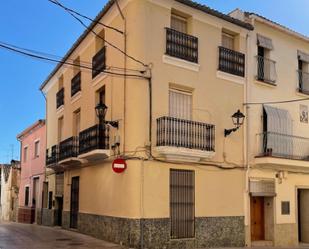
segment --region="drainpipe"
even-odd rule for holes
[[[48,111],[47,104],[47,99],[44,93],[43,92],[41,88],[40,91],[42,94],[44,98],[45,102],[45,147],[45,161],[46,163],[46,159],[47,139],[47,109]],[[43,224],[43,208],[44,200],[46,197],[44,195],[44,190],[42,195],[41,202],[41,224]],[[44,184],[46,181],[46,164],[44,168],[45,171],[43,185],[43,191],[44,189]],[[47,195],[48,193],[49,192],[47,188]]]
[[[248,202],[249,190],[249,177],[250,171],[249,154],[250,134],[249,135],[250,125],[250,121],[249,114],[250,106],[246,105],[244,106],[246,118],[246,120],[244,142],[245,147],[244,148],[244,155],[246,171],[245,178],[245,197],[246,195],[245,201],[246,199],[245,208],[245,225],[249,225],[249,210],[250,206],[248,205],[249,201]],[[251,46],[250,45],[250,37],[249,33],[247,33],[246,40],[246,49],[247,53],[246,68],[246,77],[245,81],[244,98],[245,103],[248,103],[249,96],[250,92],[249,89],[250,85],[249,78],[249,74],[251,71],[251,67],[249,70],[249,68],[251,57],[247,56],[251,54],[250,51]]]
[[[123,20],[124,30],[123,37],[124,35],[124,53],[125,51],[124,58],[124,71],[126,75],[127,69],[127,55],[126,57],[127,51],[127,22],[125,17],[122,11],[118,2],[118,0],[115,0],[116,5],[122,19]],[[124,79],[124,90],[123,95],[124,93],[123,111],[123,135],[124,133],[123,140],[123,152],[126,152],[125,145],[126,123],[126,89],[127,81],[127,77],[125,74]]]

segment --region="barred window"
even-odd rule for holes
[[[170,207],[171,229],[171,239],[192,238],[195,236],[195,175],[194,171],[186,170],[182,170],[170,169]]]

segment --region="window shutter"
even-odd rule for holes
[[[226,33],[222,33],[222,46],[225,48],[232,50],[234,50],[234,38],[233,36]]]
[[[183,33],[187,33],[187,20],[184,18],[180,16],[178,16],[174,14],[172,14],[171,19],[171,28],[175,30]]]
[[[172,117],[189,120],[193,119],[192,118],[192,94],[171,89],[169,95],[169,115]]]

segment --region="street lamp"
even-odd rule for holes
[[[240,127],[241,126],[242,126],[244,121],[245,115],[238,110],[238,111],[231,116],[233,123],[235,127],[236,128],[229,129],[225,129],[224,132],[224,136],[226,137],[232,133],[233,132],[237,131]]]
[[[95,108],[96,114],[99,119],[99,125],[102,126],[105,124],[108,124],[115,128],[118,128],[119,126],[118,121],[106,121],[105,118],[107,111],[108,108],[104,103],[100,102]]]
[[[99,125],[102,126],[104,122],[106,114],[108,108],[104,103],[100,102],[95,108],[96,114],[99,119]]]

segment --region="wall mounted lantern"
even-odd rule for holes
[[[224,132],[224,136],[226,137],[232,133],[233,132],[237,131],[243,124],[245,116],[242,112],[241,113],[239,109],[237,112],[232,115],[232,120],[235,127],[236,128],[229,129],[225,129]]]
[[[112,126],[113,127],[118,129],[119,125],[118,121],[106,121],[105,118],[107,111],[108,108],[104,103],[100,102],[95,108],[96,114],[99,119],[99,125],[102,126],[105,124],[108,124]]]

